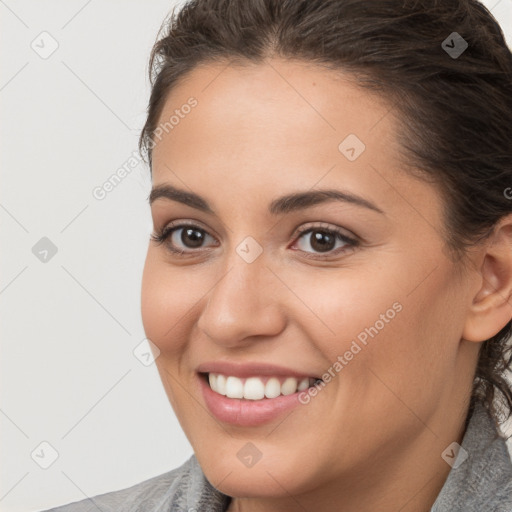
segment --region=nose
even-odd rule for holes
[[[196,325],[212,340],[219,345],[231,348],[252,342],[254,337],[270,337],[278,335],[284,328],[286,323],[284,309],[284,305],[280,301],[282,284],[267,266],[265,260],[261,256],[250,264],[246,262],[235,253],[226,271],[207,296],[207,300]]]

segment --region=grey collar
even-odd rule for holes
[[[458,466],[452,467],[447,479],[430,512],[512,512],[512,464],[505,439],[500,433],[494,421],[484,406],[477,402],[461,444],[467,455],[467,459]]]

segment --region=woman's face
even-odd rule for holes
[[[175,229],[162,244],[150,241],[143,278],[142,313],[146,335],[161,351],[156,363],[170,401],[208,479],[223,492],[236,496],[279,496],[305,493],[340,478],[349,483],[408,453],[420,437],[439,443],[439,455],[449,441],[442,438],[443,422],[460,407],[471,379],[469,368],[475,361],[475,351],[460,341],[469,297],[468,285],[458,279],[441,240],[441,200],[435,188],[406,174],[399,162],[395,122],[390,106],[332,72],[301,63],[273,59],[266,64],[243,67],[214,64],[195,69],[170,93],[162,113],[153,156],[153,193],[151,209],[156,232],[172,224]],[[223,374],[210,390],[206,374]],[[323,381],[306,390],[302,389],[320,377]],[[172,188],[182,191],[181,196],[171,194]]]

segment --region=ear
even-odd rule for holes
[[[480,251],[480,268],[476,269],[479,274],[480,287],[474,296],[467,316],[464,329],[461,337],[467,341],[480,342],[487,340],[499,332],[512,318],[512,214],[501,219],[496,225],[492,233],[486,241],[483,247],[483,259]]]

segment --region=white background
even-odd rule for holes
[[[1,330],[0,387],[1,393],[0,426],[1,430],[0,511],[17,512],[36,511],[129,486],[178,466],[193,453],[170,407],[154,365],[144,366],[132,353],[145,337],[140,316],[141,275],[151,226],[147,197],[151,186],[147,166],[139,163],[103,201],[93,198],[92,190],[103,183],[134,154],[149,95],[147,60],[158,29],[175,2],[167,0],[68,1],[0,0],[1,30],[1,161],[0,218],[2,238],[0,286]],[[502,25],[510,45],[512,41],[512,0],[484,1]],[[52,55],[44,60],[30,46],[44,30],[60,45]],[[59,251],[45,264],[35,257],[31,249],[43,236],[49,238]],[[47,469],[42,469],[30,456],[42,463],[51,455],[51,449],[38,446],[45,440],[58,451],[58,459]],[[45,49],[51,48],[51,39],[45,39]]]

